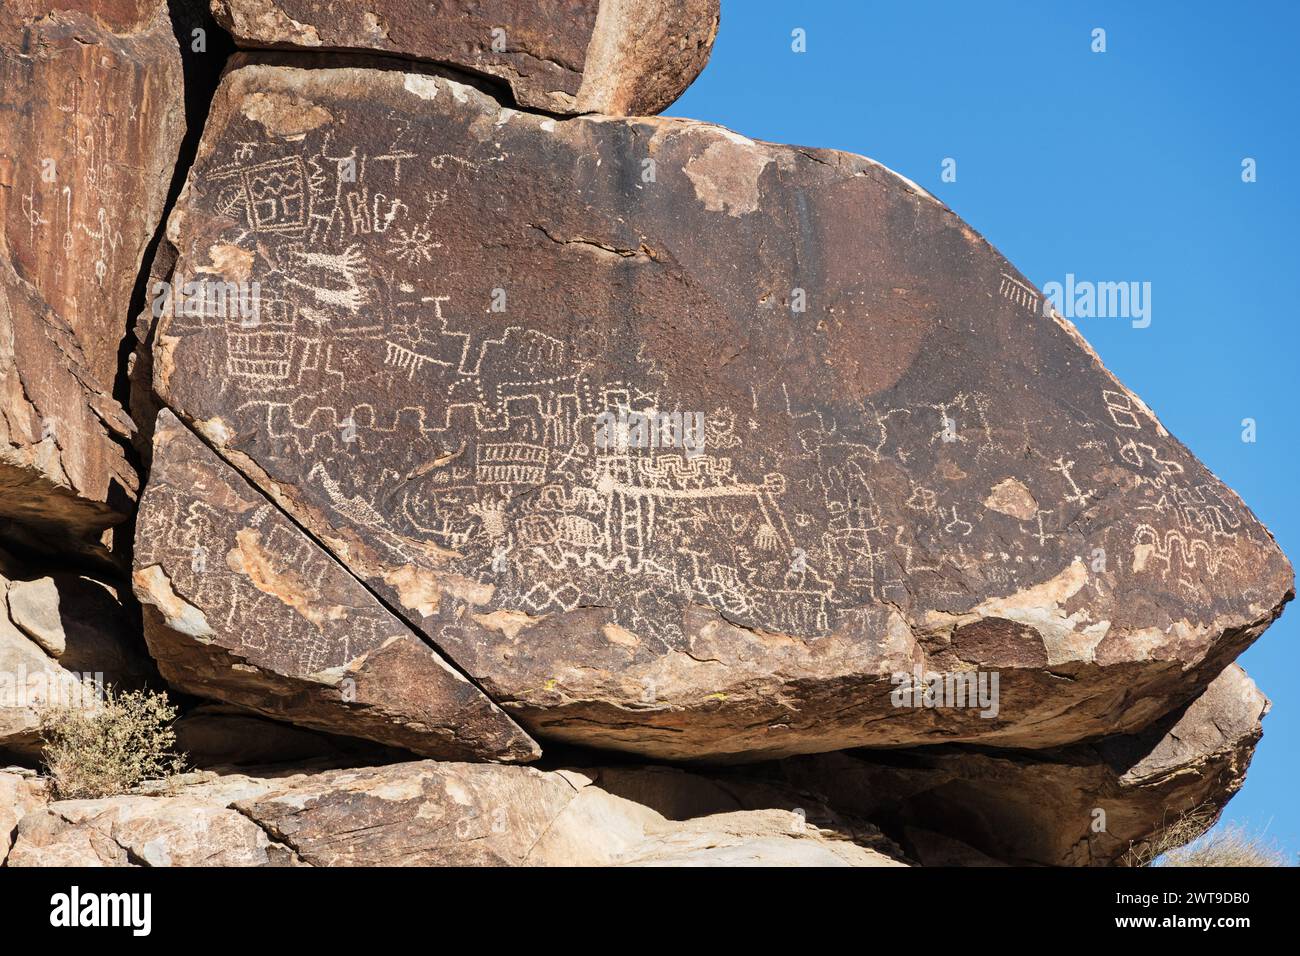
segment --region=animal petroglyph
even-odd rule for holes
[[[701,202],[688,168],[717,192],[730,188],[719,166],[692,161],[730,133],[682,120],[551,120],[504,107],[483,92],[430,75],[358,69],[366,101],[338,92],[335,71],[249,63],[227,72],[176,219],[177,270],[212,261],[211,248],[237,247],[263,300],[257,325],[218,315],[164,314],[154,335],[160,397],[491,696],[562,739],[678,756],[847,746],[855,741],[1014,738],[995,721],[887,722],[873,695],[894,666],[946,653],[1052,683],[1056,711],[1025,716],[1036,746],[1114,730],[1114,715],[1149,690],[1176,707],[1204,681],[1189,662],[1183,686],[1169,691],[1169,660],[1192,654],[1177,624],[1240,634],[1279,603],[1251,590],[1249,555],[1277,553],[1259,524],[1097,361],[1067,322],[1040,313],[1041,297],[955,216],[865,160],[756,144],[764,169],[733,201]],[[293,137],[271,135],[241,109],[249,95],[285,90],[319,105],[333,119]],[[1043,650],[1072,683],[1041,674]],[[1271,584],[1282,579],[1282,562],[1267,558]],[[656,160],[655,180],[640,178],[645,158]],[[539,178],[539,163],[565,174]]]

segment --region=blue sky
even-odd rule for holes
[[[1040,286],[1071,272],[1083,279],[1151,282],[1151,325],[1139,330],[1122,318],[1076,320],[1110,369],[1149,404],[1169,429],[1243,497],[1294,561],[1300,557],[1300,507],[1296,499],[1300,414],[1295,396],[1300,337],[1290,286],[1300,280],[1295,227],[1300,218],[1300,60],[1293,47],[1300,30],[1300,4],[1289,0],[1250,3],[975,0],[722,0],[722,25],[709,67],[668,114],[716,122],[756,139],[848,150],[883,162],[941,198]],[[1240,661],[1275,703],[1243,791],[1229,805],[1224,819],[1260,830],[1293,855],[1300,851],[1300,772],[1295,749],[1300,736],[1300,607],[1294,605]],[[943,159],[957,159],[957,182],[940,181]],[[806,30],[807,52],[791,52],[791,30]],[[1256,160],[1257,182],[1242,183],[1242,159]],[[1257,422],[1256,443],[1241,441],[1243,417]],[[1106,53],[1092,52],[1094,28],[1106,30]]]

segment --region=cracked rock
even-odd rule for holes
[[[545,772],[526,767],[421,761],[348,769],[287,768],[263,776],[192,774],[168,787],[105,799],[43,803],[40,793],[26,796],[8,865],[145,866],[456,866],[479,865],[566,866],[902,866],[898,849],[869,824],[839,815],[805,793],[759,781],[719,781],[678,770],[648,767],[589,768]],[[0,800],[7,798],[11,775],[0,773]]]
[[[485,5],[405,0],[374,0],[364,4],[348,0],[212,0],[214,15],[242,46],[379,52],[435,62],[493,78],[507,85],[517,104],[554,113],[655,114],[670,106],[697,76],[707,61],[719,23],[719,0],[511,0]]]
[[[48,4],[17,0],[0,8],[0,532],[12,521],[37,532],[33,540],[47,544],[58,534],[89,541],[89,551],[112,545],[98,536],[130,514],[139,482],[121,447],[134,428],[114,397],[120,347],[142,256],[159,223],[184,126],[180,87],[180,55],[164,0],[117,0],[111,3]]]
[[[145,637],[163,676],[175,687],[307,727],[346,734],[445,759],[531,760],[540,751],[516,724],[388,610],[350,574],[165,410],[156,425],[153,468],[138,520],[133,590],[145,610]]]
[[[645,865],[784,865],[863,866],[898,865],[888,853],[896,851],[871,827],[856,831],[839,818],[816,820],[796,811],[791,796],[757,784],[748,801],[723,791],[701,777],[653,768],[540,772],[532,769],[424,762],[361,770],[329,771],[237,804],[239,809],[313,865],[512,865],[535,866]],[[672,813],[673,797],[690,811]],[[606,773],[616,778],[611,790],[604,787]]]
[[[1135,733],[1194,698],[1276,618],[1293,594],[1292,568],[1249,509],[1179,443],[1009,262],[931,195],[865,157],[755,142],[718,127],[680,119],[551,118],[516,110],[471,87],[394,62],[351,68],[278,54],[274,64],[238,57],[224,78],[184,194],[167,226],[178,272],[259,284],[259,311],[169,308],[154,331],[154,383],[160,399],[537,738],[673,759],[743,761],[848,748],[964,743],[1009,748],[1055,748],[1099,736]],[[242,677],[224,670],[204,677],[206,693],[227,699]],[[938,675],[938,697],[899,693],[913,676]],[[219,645],[236,641],[217,613],[204,616]]]
[[[230,787],[200,785],[171,796],[146,796],[128,795],[90,800],[57,801],[26,813],[18,823],[14,842],[6,864],[11,867],[52,866],[97,867],[244,866],[292,866],[303,865],[291,850],[270,840],[261,827],[224,803],[232,795]]]

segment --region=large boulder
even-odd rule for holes
[[[1176,831],[1184,841],[1213,825],[1227,802],[1241,788],[1270,703],[1235,663],[1218,676],[1196,700],[1135,735],[1107,737],[1090,743],[1040,751],[999,751],[948,746],[892,752],[868,751],[797,757],[755,770],[785,785],[816,790],[841,811],[867,817],[885,828],[923,865],[996,861],[1015,865],[1100,866],[1144,861],[1150,844],[1162,845],[1165,831]],[[953,843],[983,855],[983,859],[952,860]]]
[[[41,714],[47,708],[59,705],[63,692],[71,690],[69,683],[77,678],[63,669],[36,644],[19,631],[4,614],[0,614],[0,752],[15,753],[25,756],[33,755],[39,750]]]
[[[934,197],[870,160],[841,153],[757,143],[718,127],[677,119],[552,118],[515,111],[471,87],[397,63],[378,68],[308,68],[239,60],[225,76],[184,194],[168,224],[179,276],[208,275],[257,292],[255,310],[242,301],[172,303],[155,332],[154,384],[163,401],[537,737],[675,759],[743,760],[846,748],[952,743],[1037,749],[1139,730],[1193,698],[1266,628],[1293,594],[1292,568],[1249,509],[1178,442],[1003,257]],[[210,694],[237,678],[222,671],[206,683]]]
[[[142,257],[159,224],[184,127],[181,93],[181,59],[165,0],[13,0],[0,7],[0,526],[9,521],[90,537],[129,515],[138,482],[119,445],[131,432],[131,423],[113,398],[121,347]]]
[[[138,616],[114,586],[93,578],[63,570],[46,573],[35,572],[8,582],[6,595],[9,617],[14,626],[66,669],[85,674],[102,673],[104,681],[124,689],[138,688],[155,673],[140,634]]]
[[[676,100],[706,65],[719,24],[719,0],[506,0],[485,5],[436,0],[375,0],[361,5],[349,0],[211,0],[214,14],[242,46],[374,51],[442,63],[504,82],[520,106],[560,113],[590,112],[617,115],[658,113]]]
[[[517,725],[386,608],[350,574],[165,410],[157,422],[152,471],[137,523],[134,590],[145,609],[145,637],[164,677],[175,687],[309,727],[340,732],[447,759],[533,760],[541,751]]]

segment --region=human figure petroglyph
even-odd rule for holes
[[[1069,490],[1063,497],[1064,502],[1084,506],[1097,494],[1095,489],[1082,490],[1072,474],[1077,462],[1062,457],[1057,458],[1053,463],[1051,470],[1061,475]]]
[[[962,485],[974,462],[1000,461],[1012,476],[1041,424],[1013,423],[1014,441],[990,428],[997,396],[934,385],[923,400],[894,401],[884,392],[833,407],[798,394],[778,379],[748,386],[750,408],[711,401],[700,411],[681,412],[679,373],[644,341],[611,356],[618,340],[602,338],[598,355],[583,337],[561,337],[544,317],[490,311],[449,294],[436,277],[445,246],[434,212],[475,161],[429,155],[407,142],[373,150],[309,135],[303,145],[263,144],[206,181],[239,226],[229,240],[254,255],[268,315],[254,337],[228,325],[205,327],[229,369],[243,427],[270,443],[265,459],[307,477],[306,490],[341,520],[363,528],[393,560],[420,562],[425,543],[453,554],[451,571],[493,586],[492,606],[543,614],[587,606],[608,607],[622,627],[669,644],[680,640],[682,610],[692,603],[710,606],[742,623],[790,626],[791,633],[824,634],[844,609],[906,598],[904,580],[929,575],[936,592],[960,600],[962,570],[976,568],[980,531],[1014,541],[984,578],[1015,586],[1027,565],[1077,540],[1066,524],[1098,500],[1097,469],[1118,464],[1152,489],[1151,507],[1177,511],[1182,542],[1151,541],[1145,567],[1155,574],[1186,552],[1204,565],[1209,559],[1196,541],[1228,541],[1240,522],[1229,505],[1177,485],[1182,476],[1162,437],[1139,442],[1102,435],[1048,466],[1059,484],[1032,489],[1040,506],[1027,521],[970,507]],[[1107,388],[1091,399],[1120,436],[1143,430],[1139,410],[1125,393]],[[701,442],[658,441],[660,415],[675,409]],[[900,465],[909,471],[891,511],[875,501],[881,482],[898,482]],[[1022,284],[1006,275],[1000,292],[1020,307],[1033,307]],[[648,420],[650,442],[633,441],[633,415]],[[629,441],[599,441],[602,422],[617,440],[622,413]],[[778,408],[778,416],[760,423],[760,407]]]

